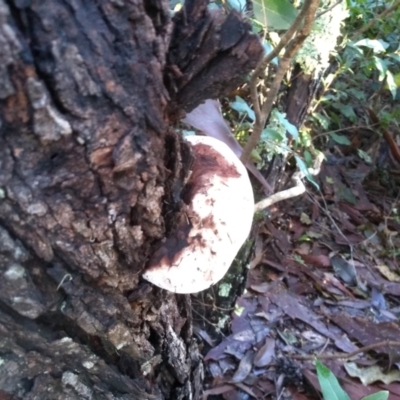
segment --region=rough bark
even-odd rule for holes
[[[229,16],[208,13],[205,0],[187,1],[185,10],[172,21],[166,0],[123,1],[45,0],[0,0],[0,398],[51,399],[98,398],[170,399],[199,398],[202,378],[202,364],[192,333],[191,301],[189,296],[177,296],[140,281],[140,274],[158,243],[173,229],[174,216],[179,210],[179,196],[190,156],[187,147],[171,126],[183,112],[194,107],[207,97],[221,95],[230,90],[257,63],[263,48],[237,13]]]
[[[321,85],[322,73],[319,73],[318,76],[306,75],[301,69],[299,65],[296,65],[292,73],[291,87],[288,92],[286,104],[286,112],[288,120],[297,127],[302,126],[307,116],[311,103],[317,96],[317,92]]]
[[[318,91],[321,85],[322,73],[318,74],[318,76],[306,75],[301,69],[299,65],[295,65],[291,74],[292,76],[291,83],[287,93],[284,99],[284,107],[288,121],[299,128],[305,123],[312,101],[318,97]],[[275,156],[272,162],[269,164],[267,174],[269,183],[278,191],[282,189],[287,183],[287,180],[282,178],[285,174],[284,170],[285,170],[286,161],[283,157]]]

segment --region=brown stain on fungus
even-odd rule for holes
[[[175,229],[161,244],[153,254],[147,265],[147,268],[157,268],[161,266],[170,267],[178,266],[184,250],[188,248],[195,253],[198,249],[207,250],[208,246],[201,233],[198,233],[194,236],[190,236],[191,231],[196,226],[201,229],[211,229],[216,236],[218,233],[214,217],[212,213],[205,217],[200,219],[198,215],[192,211],[190,205],[195,195],[199,193],[206,193],[210,188],[212,178],[217,175],[221,178],[223,185],[228,180],[234,178],[240,178],[241,176],[236,166],[227,161],[225,157],[208,145],[201,143],[197,143],[193,145],[194,160],[192,166],[192,171],[188,181],[183,189],[181,197],[184,203],[189,204],[189,209],[183,210],[182,209],[178,217],[179,221]],[[215,200],[209,197],[205,202],[212,206]]]
[[[207,244],[203,236],[199,233],[194,236],[190,236],[190,233],[193,227],[186,216],[182,214],[178,225],[176,229],[169,237],[164,240],[160,246],[154,253],[147,265],[148,268],[163,266],[173,267],[179,265],[179,261],[182,257],[182,250],[189,248],[194,252],[198,249],[207,249]]]
[[[190,204],[195,194],[201,192],[206,193],[210,186],[210,178],[213,176],[218,175],[223,181],[232,178],[239,178],[240,174],[235,165],[232,164],[228,161],[218,152],[208,145],[198,143],[193,145],[193,149],[195,156],[192,168],[192,173],[183,191],[182,196],[183,201],[187,204]]]
[[[201,227],[207,229],[214,230],[216,227],[215,221],[213,216],[214,215],[210,214],[209,215],[201,220]]]
[[[181,250],[185,248],[189,245],[188,236],[192,228],[192,226],[188,221],[186,217],[182,214],[181,214],[179,223],[176,229],[169,237],[165,239],[157,250],[153,254],[148,264],[148,268],[156,267],[162,263],[171,266],[176,263],[177,259],[179,259]]]

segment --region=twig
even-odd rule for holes
[[[217,330],[218,330],[221,335],[225,337],[225,336],[222,331],[221,328],[219,328],[218,324],[214,323],[210,321],[193,308],[192,307],[192,311],[196,314],[207,323],[212,326]]]
[[[309,196],[312,202],[318,206],[325,214],[329,219],[338,232],[344,239],[348,246],[350,251],[350,259],[353,265],[354,265],[354,260],[353,255],[354,251],[354,247],[350,242],[343,232],[339,227],[332,216],[329,210],[328,205],[323,194],[321,190],[319,188],[319,193],[324,204],[324,207],[321,206],[318,201],[314,200],[311,195]],[[359,283],[356,275],[357,285],[357,287]]]
[[[73,281],[71,280],[73,279],[71,274],[67,273],[68,274],[65,274],[57,287],[56,290],[57,291],[59,290],[67,279],[69,279],[69,281]]]
[[[371,131],[371,133],[375,132],[371,127],[375,125],[352,125],[346,127],[321,133],[314,135],[312,139],[313,141],[321,137],[327,136],[333,133],[334,133],[351,130],[355,128],[359,129],[363,129]]]
[[[316,358],[320,360],[339,359],[349,359],[357,355],[380,347],[387,346],[391,346],[400,347],[400,341],[384,341],[365,346],[358,349],[352,352],[348,353],[321,354],[313,355],[292,355],[291,358],[301,360],[312,360]]]
[[[338,0],[338,1],[327,9],[318,14],[315,19],[317,19],[323,15],[329,12],[338,5],[342,3],[343,0]]]
[[[256,118],[252,134],[249,138],[241,157],[242,162],[245,163],[250,159],[251,153],[258,143],[260,139],[262,131],[268,118],[275,100],[279,91],[280,86],[284,76],[290,65],[291,60],[311,31],[312,25],[315,19],[315,14],[321,0],[305,0],[303,7],[301,11],[290,29],[283,37],[287,42],[297,29],[304,17],[304,23],[300,31],[298,31],[295,37],[288,43],[286,51],[279,64],[279,66],[269,91],[266,102],[260,108],[257,89],[257,80],[262,66],[266,66],[265,62],[273,59],[284,45],[281,41],[274,51],[269,54],[261,63],[253,74],[251,81],[251,95]]]
[[[353,41],[359,36],[370,28],[377,20],[381,19],[386,16],[390,13],[396,10],[396,8],[400,6],[400,0],[397,0],[393,5],[385,10],[362,27],[356,32],[352,35],[351,40]]]
[[[292,180],[295,182],[295,186],[289,189],[276,193],[265,199],[255,204],[255,212],[260,211],[274,204],[283,200],[291,198],[299,195],[305,192],[305,186],[302,180],[305,175],[302,171],[298,171],[293,174]],[[315,160],[314,164],[314,168],[309,168],[308,170],[309,174],[314,176],[319,173],[324,156],[322,153],[319,153]]]
[[[336,229],[338,232],[346,242],[349,247],[350,247],[351,255],[353,254],[353,246],[349,241],[345,235],[336,223],[329,210],[328,205],[322,192],[320,190],[319,193],[324,204],[324,207],[321,206],[318,201],[313,199],[313,198],[310,194],[310,197],[311,201],[322,210],[329,219],[332,224]]]

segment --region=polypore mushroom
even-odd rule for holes
[[[183,200],[187,208],[182,214],[174,235],[166,239],[162,246],[155,252],[143,277],[155,285],[172,292],[181,293],[195,293],[206,289],[217,282],[224,276],[238,252],[248,236],[251,228],[254,209],[254,198],[251,184],[245,167],[228,146],[217,139],[210,137],[191,136],[186,139],[191,144],[195,158],[190,176],[184,190]]]

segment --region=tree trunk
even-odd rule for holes
[[[179,211],[179,196],[191,156],[187,146],[171,127],[181,116],[207,98],[220,96],[233,89],[256,64],[262,53],[262,46],[238,14],[208,13],[205,0],[187,0],[183,11],[171,19],[168,0],[59,0],[0,0],[0,399],[196,399],[200,396],[203,374],[201,359],[193,336],[190,297],[165,292],[141,280],[141,273],[158,243],[170,233],[174,225],[174,217]]]

